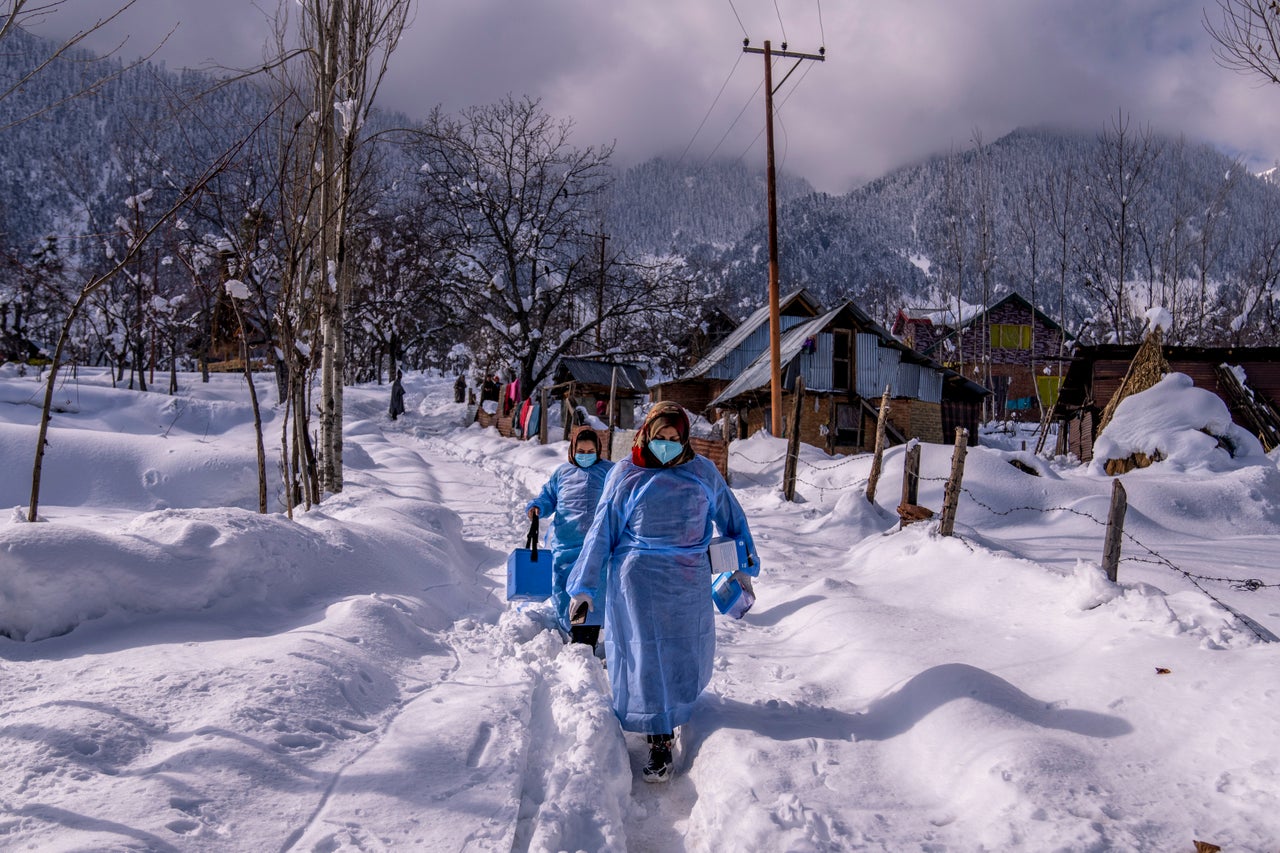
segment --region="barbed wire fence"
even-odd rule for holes
[[[1270,642],[1278,639],[1259,626],[1250,618],[1222,600],[1207,588],[1204,584],[1216,583],[1228,585],[1237,590],[1251,592],[1267,589],[1280,589],[1280,583],[1268,583],[1258,578],[1237,578],[1210,576],[1191,571],[1180,566],[1126,530],[1122,530],[1121,535],[1125,541],[1139,548],[1149,556],[1128,556],[1120,558],[1121,562],[1142,563],[1158,566],[1169,570],[1181,576],[1205,595],[1239,620],[1260,640]],[[1108,521],[1076,507],[1064,506],[1042,507],[1027,505],[998,509],[978,498],[971,489],[961,486],[960,490],[969,502],[995,516],[1008,516],[1019,512],[1050,513],[1068,513],[1084,518],[1097,524],[1104,529],[1108,526]],[[946,483],[946,478],[921,478],[925,481]]]
[[[1269,589],[1280,589],[1280,583],[1268,583],[1259,578],[1236,578],[1207,575],[1184,568],[1128,531],[1121,530],[1122,539],[1142,551],[1140,556],[1121,556],[1120,562],[1148,564],[1166,569],[1180,576],[1246,626],[1258,639],[1267,642],[1275,642],[1277,638],[1249,617],[1225,602],[1205,585],[1222,584],[1239,591],[1254,592]],[[968,502],[994,516],[1003,517],[1021,513],[1035,513],[1046,514],[1067,513],[1087,519],[1105,530],[1109,522],[1092,513],[1072,506],[1055,506],[1047,507],[1023,505],[999,509],[985,502],[970,489],[962,485],[958,489]],[[840,485],[814,483],[797,475],[796,481],[818,491],[818,499],[823,500],[828,493],[867,488],[867,478],[863,477]],[[839,461],[820,465],[800,458],[799,463],[813,471],[826,472],[857,462],[865,463],[865,455],[851,455]],[[765,468],[782,463],[786,458],[786,452],[770,460],[754,459],[739,450],[731,450],[735,459]],[[919,481],[946,484],[949,478],[941,477],[921,477]],[[961,542],[972,549],[972,545],[957,535]]]

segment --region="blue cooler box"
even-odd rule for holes
[[[520,548],[510,553],[507,563],[507,588],[506,597],[508,601],[542,601],[548,599],[552,592],[552,554],[550,550]]]

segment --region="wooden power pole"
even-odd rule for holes
[[[606,288],[606,243],[610,236],[605,233],[593,233],[586,236],[598,238],[600,242],[599,265],[596,300],[596,317],[595,342],[598,355],[603,355],[604,351],[603,336],[603,325],[602,320],[604,308],[604,299]]]
[[[770,41],[766,40],[762,49],[749,47],[749,40],[744,40],[744,52],[762,54],[764,58],[766,126],[768,219],[769,240],[768,293],[770,313],[771,413],[771,434],[777,437],[782,435],[782,386],[780,356],[780,312],[776,185],[773,121],[773,97],[803,60],[825,61],[825,47],[817,54],[807,54],[787,51],[785,41],[781,51],[772,51]],[[794,58],[796,62],[775,88],[772,83],[772,61],[774,56]]]

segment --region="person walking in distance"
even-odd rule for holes
[[[405,391],[402,382],[402,372],[397,368],[391,388],[391,399],[389,409],[389,414],[392,421],[396,420],[398,416],[406,411],[405,404]]]

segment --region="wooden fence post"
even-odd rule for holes
[[[804,397],[804,383],[803,376],[797,376],[794,385],[794,400],[787,454],[784,469],[784,479],[783,488],[784,496],[787,501],[794,501],[801,428],[801,421]]]
[[[903,477],[901,501],[902,505],[918,505],[919,475],[921,453],[921,445],[917,442],[912,442],[906,452],[904,459]]]
[[[904,458],[903,480],[901,501],[898,508],[901,529],[914,522],[928,519],[933,516],[933,511],[918,505],[919,473],[922,448],[918,442],[913,441],[908,448]]]
[[[887,415],[889,411],[889,399],[890,389],[887,385],[881,401],[877,422],[875,444],[872,465],[868,480],[866,495],[868,501],[874,503],[876,490],[881,469],[887,422]]]
[[[1114,583],[1118,581],[1118,565],[1120,557],[1124,520],[1127,510],[1127,495],[1120,479],[1113,480],[1113,486],[1104,547],[1103,566],[1109,580]]]
[[[968,431],[963,428],[955,428],[955,444],[951,474],[945,487],[944,500],[939,531],[942,536],[953,536],[955,519],[961,488],[965,456],[967,452]]]

